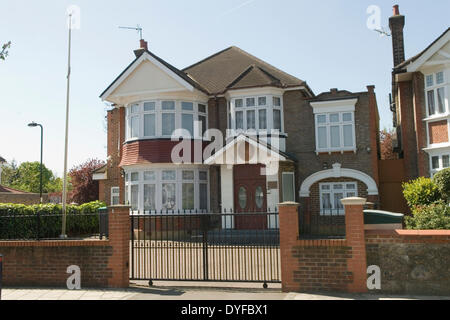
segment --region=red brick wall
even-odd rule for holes
[[[429,138],[430,144],[434,144],[448,142],[448,127],[447,120],[442,120],[444,121],[438,121],[429,123]]]
[[[414,104],[415,131],[417,146],[417,151],[416,149],[418,160],[417,158],[418,172],[419,176],[429,176],[429,157],[427,153],[422,149],[427,147],[426,128],[425,124],[423,120],[427,115],[425,99],[424,76],[421,72],[414,72],[412,78],[412,83],[414,94],[413,102]]]
[[[285,293],[291,291],[309,292],[332,291],[355,292],[365,292],[365,279],[366,263],[362,206],[346,206],[346,231],[348,235],[344,241],[339,239],[333,240],[326,239],[312,240],[299,240],[298,209],[298,204],[292,203],[279,204],[280,234],[280,246],[282,289]]]
[[[67,278],[71,275],[66,273],[67,267],[71,265],[79,265],[81,272],[81,287],[128,287],[129,281],[129,242],[130,230],[129,207],[113,207],[114,213],[110,207],[109,218],[109,240],[63,241],[0,241],[0,251],[3,255],[3,282],[5,286],[48,286],[65,287]]]
[[[124,179],[121,175],[119,164],[121,159],[122,153],[123,143],[125,139],[125,112],[124,108],[115,108],[107,112],[107,119],[108,134],[107,139],[107,154],[110,159],[107,164],[107,179],[105,180],[99,181],[99,188],[102,189],[99,193],[99,199],[105,201],[109,206],[111,203],[111,187],[120,187],[120,203],[124,203]]]
[[[401,142],[405,164],[405,171],[407,180],[411,180],[418,177],[417,140],[416,142],[415,124],[413,102],[413,90],[411,81],[398,82],[399,108],[399,115],[401,130]]]

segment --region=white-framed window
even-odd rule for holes
[[[334,182],[330,183],[319,183],[320,195],[320,211],[321,215],[340,214],[344,214],[344,208],[340,200],[344,198],[350,197],[354,197],[358,196],[357,186],[357,182]]]
[[[232,98],[229,105],[229,113],[228,111],[229,120],[228,125],[229,129],[234,130],[237,134],[241,132],[251,133],[266,134],[270,133],[274,130],[282,133],[284,129],[283,120],[283,101],[281,96],[267,95],[257,95],[253,96],[248,96]]]
[[[447,113],[446,98],[446,84],[444,72],[440,70],[440,72],[429,74],[425,76],[425,96],[428,116],[432,116]]]
[[[209,197],[208,193],[209,185],[209,173],[207,168],[191,166],[181,168],[177,167],[160,168],[134,169],[126,170],[125,179],[125,195],[126,203],[130,204],[133,211],[148,214],[153,214],[157,212],[169,213],[176,212],[189,213],[208,210],[209,204]]]
[[[120,188],[118,187],[111,187],[111,205],[118,205],[120,202]]]
[[[295,177],[294,172],[283,172],[282,175],[282,196],[283,202],[295,202]]]
[[[337,112],[333,113],[321,113],[315,114],[316,142],[316,148],[318,152],[342,151],[355,150],[356,148],[354,112]]]
[[[208,119],[207,106],[205,102],[201,102],[180,100],[152,100],[129,104],[126,108],[126,141],[141,139],[149,139],[162,137],[167,138],[172,136],[173,132],[177,129],[184,129],[189,133],[189,137],[201,138],[208,128]]]
[[[431,176],[443,169],[448,168],[450,167],[450,152],[448,151],[440,154],[436,154],[430,155],[430,168]]]

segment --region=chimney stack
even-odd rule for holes
[[[405,61],[404,38],[403,31],[405,24],[405,18],[402,14],[400,16],[399,5],[393,5],[393,16],[389,20],[389,26],[391,31],[392,37],[393,51],[393,55],[394,67]]]
[[[148,51],[148,43],[144,39],[140,39],[140,48],[134,51],[136,57],[140,57],[145,51]]]
[[[145,39],[140,39],[140,48],[143,49],[148,50],[148,45],[147,41],[143,40]]]

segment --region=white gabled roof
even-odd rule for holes
[[[245,163],[245,157],[242,159],[238,158],[236,163],[234,151],[236,146],[240,143],[247,143],[251,146],[255,147],[259,152],[263,152],[267,156],[263,158],[254,159],[250,159],[249,163],[265,163],[264,159],[265,160],[274,161],[285,161],[289,159],[278,150],[272,147],[257,141],[243,134],[236,137],[217,152],[203,162],[208,165],[219,164],[229,164],[227,165],[241,164]],[[227,154],[227,152],[231,152],[232,154]]]

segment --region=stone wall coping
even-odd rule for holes
[[[341,199],[341,203],[345,206],[352,205],[362,205],[366,204],[366,200],[365,198],[353,197],[349,197],[351,198],[347,198]]]
[[[398,229],[396,230],[366,230],[365,233],[367,235],[384,235],[405,236],[450,236],[450,230],[402,230]]]
[[[81,247],[88,246],[86,247],[93,246],[106,246],[110,245],[110,240],[40,240],[42,241],[32,240],[30,241],[0,241],[0,248],[3,247],[73,247],[77,246]]]

